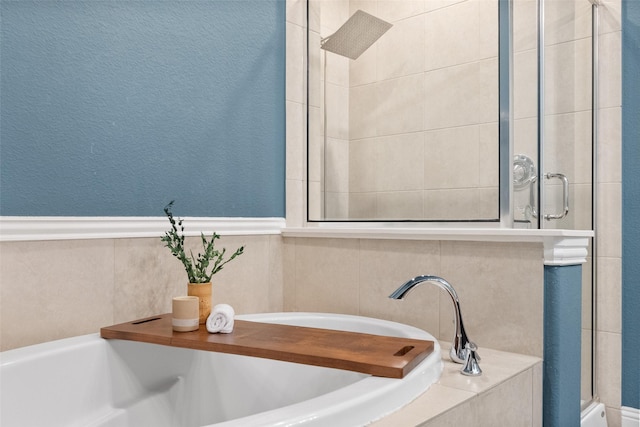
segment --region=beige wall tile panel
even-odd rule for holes
[[[593,346],[592,332],[591,328],[581,329],[581,400],[587,401],[592,399],[592,383],[591,379],[592,375],[592,344]]]
[[[220,247],[228,247],[228,252],[242,245],[245,246],[244,254],[225,266],[213,279],[213,304],[226,303],[232,306],[237,314],[268,312],[279,309],[279,307],[270,305],[271,297],[270,269],[271,247],[270,236],[223,236],[220,241]]]
[[[349,79],[349,85],[352,87],[373,83],[377,81],[378,45],[376,42],[356,59],[350,62]],[[370,14],[377,16],[374,12]],[[381,37],[386,37],[386,34]]]
[[[326,144],[325,171],[326,175],[325,184],[326,191],[335,192],[349,192],[349,140],[340,140],[331,138],[327,138]]]
[[[307,1],[303,0],[286,0],[286,20],[300,26],[307,26],[306,20],[307,6],[306,8]]]
[[[430,94],[424,108],[425,114],[424,120],[425,130],[431,130],[479,123],[480,111],[480,102],[483,93],[477,89],[481,83],[479,77],[481,67],[479,61],[430,71],[424,73],[424,93]],[[420,92],[420,87],[416,86],[416,92]]]
[[[621,92],[622,88],[621,69],[621,32],[617,31],[609,33],[601,34],[599,42],[599,78],[598,82],[599,90],[599,108],[620,107],[622,102],[622,96]]]
[[[622,168],[621,163],[622,158],[621,149],[621,115],[622,109],[619,107],[613,107],[598,110],[599,119],[598,150],[598,181],[602,183],[612,183],[621,182],[622,178],[621,172]]]
[[[297,284],[296,279],[296,243],[298,239],[294,238],[284,238],[282,243],[283,271],[283,297],[282,301],[283,307],[283,311],[295,311],[296,295]]]
[[[591,109],[591,39],[581,39],[556,45],[545,47],[545,114],[550,115]]]
[[[473,125],[431,131],[425,132],[425,153],[423,165],[424,173],[424,189],[429,190],[478,187],[481,169],[480,158],[479,126]]]
[[[326,63],[326,74],[323,76],[326,82],[339,86],[349,88],[349,81],[350,59],[330,52],[321,51],[322,57]],[[318,46],[311,46],[312,49],[318,48]]]
[[[535,365],[532,369],[532,388],[533,392],[532,405],[532,427],[542,427],[543,411],[543,363],[541,362]]]
[[[536,49],[537,43],[537,24],[536,20],[537,14],[537,0],[515,0],[513,3],[513,16],[514,20],[513,27],[514,28],[513,41],[514,51],[519,52]]]
[[[514,121],[514,154],[525,155],[529,157],[537,164],[537,122],[535,118],[523,118]]]
[[[429,190],[424,191],[424,210],[425,218],[437,220],[478,218],[480,213],[481,194],[475,189],[472,188],[468,189]]]
[[[321,45],[321,37],[319,33],[315,32],[310,32],[308,36],[310,49],[309,50],[309,71],[308,84],[309,88],[308,101],[309,106],[320,107],[323,99],[322,85],[324,80],[324,75],[322,71],[323,57],[322,51],[319,46]]]
[[[376,86],[378,100],[377,131],[379,136],[422,131],[424,128],[426,96],[425,81],[422,73],[379,82]]]
[[[285,181],[286,201],[286,225],[292,227],[301,226],[306,219],[306,186],[304,181],[288,179]]]
[[[348,219],[349,205],[349,192],[326,192],[325,195],[325,212],[326,218],[333,219]]]
[[[424,10],[425,6],[423,0],[378,0],[377,11],[379,17],[392,23],[400,20],[421,14]]]
[[[465,425],[474,425],[477,416],[473,398],[474,394],[470,392],[442,386],[436,383],[416,399],[400,411],[373,423],[373,427],[393,427],[408,426],[435,427]],[[428,418],[429,422],[423,423]]]
[[[100,327],[113,322],[114,310],[114,271],[114,240],[97,240],[39,241],[31,242],[0,242],[0,316],[1,342],[0,347],[2,351],[47,341],[96,332]]]
[[[600,257],[598,267],[598,288],[597,299],[598,307],[597,330],[605,332],[621,333],[622,299],[621,279],[622,273],[622,262],[621,258]]]
[[[166,313],[172,311],[171,302],[173,297],[187,295],[188,277],[180,261],[173,257],[159,237],[155,239],[121,239],[115,240],[115,258],[113,268],[115,272],[114,283],[114,323],[126,322],[161,313]],[[198,250],[199,238],[186,238],[185,247]]]
[[[287,77],[286,82],[286,100],[302,103],[306,102],[306,97],[305,90],[306,84],[305,80],[304,65],[306,36],[303,27],[287,22],[286,25],[286,53],[286,73]]]
[[[268,241],[268,267],[269,287],[268,292],[269,304],[266,311],[273,312],[279,312],[284,310],[284,305],[283,301],[284,295],[284,245],[282,237],[278,235],[272,235],[267,237]]]
[[[312,118],[309,122],[310,127],[309,132],[308,154],[309,158],[308,172],[308,180],[318,182],[323,179],[324,173],[323,167],[324,163],[324,141],[323,132],[320,120],[317,119],[320,117],[320,111],[318,107],[309,107],[309,114]],[[307,145],[304,136],[300,145],[304,146]],[[303,116],[300,126],[304,126],[305,120]],[[306,164],[306,159],[300,160]],[[304,175],[302,179],[307,179]],[[286,146],[290,145],[288,142]]]
[[[586,38],[590,37],[592,29],[591,8],[591,3],[587,1],[578,1],[552,0],[545,2],[544,27],[545,25],[545,45],[552,45],[574,40]]]
[[[359,241],[350,239],[297,239],[295,246],[295,298],[294,305],[286,309],[293,311],[310,311],[353,314],[358,314]]]
[[[376,168],[378,162],[380,146],[378,143],[378,138],[368,138],[352,141],[349,143],[349,157],[350,161],[349,168],[349,189],[351,193],[364,192],[377,192],[378,172]]]
[[[600,34],[621,31],[621,0],[601,0],[602,7],[600,9]]]
[[[377,80],[385,80],[424,72],[425,60],[425,23],[423,15],[419,15],[396,22],[375,44],[377,53],[376,72]]]
[[[465,1],[451,6],[433,11],[424,15],[425,39],[426,39],[425,70],[434,70],[479,60],[480,35],[480,4],[476,1]]]
[[[375,186],[375,191],[398,191],[421,190],[423,186],[425,166],[422,160],[424,153],[424,133],[417,132],[377,138],[374,142],[376,146],[376,157],[374,165],[377,171]]]
[[[488,219],[495,220],[499,218],[499,190],[497,186],[493,188],[479,188],[477,191],[477,196],[479,200],[478,204],[477,219]]]
[[[459,295],[468,335],[481,347],[487,347],[501,350],[538,356],[542,356],[543,292],[543,269],[540,246],[536,244],[519,244],[503,245],[494,243],[472,242],[441,242],[441,269],[443,275],[454,287]],[[441,310],[439,339],[445,339],[453,335],[453,308],[449,311]],[[441,297],[441,307],[450,302],[446,301],[449,297],[443,293]]]
[[[598,252],[599,256],[621,258],[621,183],[602,183],[597,186],[599,197],[597,213]]]
[[[375,217],[377,210],[377,194],[374,192],[367,193],[349,193],[349,218],[356,219],[366,219]]]
[[[621,334],[606,332],[597,332],[596,336],[597,342],[596,370],[597,388],[601,400],[609,407],[620,408],[621,400]]]
[[[378,93],[376,84],[368,84],[366,85],[352,87],[349,94],[349,137],[351,141],[366,138],[374,137],[378,135],[377,126],[381,107],[378,101]]]
[[[483,394],[478,397],[478,404],[479,408],[478,412],[479,420],[476,424],[479,427],[492,427],[499,426],[522,427],[531,427],[533,422],[532,405],[533,401],[532,390],[533,384],[531,369],[520,374],[506,382],[502,383]]]
[[[304,118],[306,111],[303,104],[287,101],[286,104],[286,139],[292,142],[286,145],[286,155],[288,159],[295,160],[288,163],[286,169],[286,178],[300,180],[305,179],[305,169],[306,162],[303,156],[303,147],[306,146],[306,129],[303,128]]]
[[[498,57],[499,41],[499,20],[498,1],[472,0],[479,4],[478,10],[479,18],[478,37],[479,41],[478,58],[482,59],[487,58]]]
[[[365,316],[388,319],[412,325],[430,332],[435,335],[439,328],[439,289],[429,284],[421,285],[402,300],[392,300],[387,297],[402,284],[413,277],[423,274],[437,274],[440,270],[440,244],[436,241],[416,241],[376,240],[362,239],[360,247],[360,262],[359,313]]]
[[[325,37],[337,31],[348,19],[350,15],[349,10],[348,2],[344,1],[321,1],[320,17],[321,27],[321,35]]]
[[[343,86],[339,86],[332,83],[325,83],[326,96],[325,100],[327,105],[326,108],[326,133],[328,137],[345,140],[349,139],[349,89]]]
[[[394,192],[381,192],[377,193],[377,205],[376,218],[405,219],[407,218],[420,219],[424,217],[423,204],[423,191],[396,191]]]
[[[537,117],[537,52],[533,49],[520,52],[516,52],[513,59],[513,114],[514,120],[525,118]]]
[[[478,185],[481,187],[497,187],[499,182],[499,147],[498,143],[499,139],[499,131],[497,123],[479,124],[479,176]]]

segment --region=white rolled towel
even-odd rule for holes
[[[213,309],[206,322],[206,327],[209,333],[231,333],[234,325],[234,310],[229,304],[217,304]]]

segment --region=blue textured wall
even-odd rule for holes
[[[0,215],[129,216],[163,216],[162,209],[170,199],[176,199],[176,214],[194,216],[284,217],[285,207],[285,2],[280,0],[132,1],[7,1],[1,1],[0,57]]]
[[[621,402],[623,406],[640,409],[640,366],[638,362],[640,353],[640,262],[640,216],[640,168],[638,164],[640,157],[640,1],[622,0],[622,82],[623,92],[622,105],[622,171],[622,201],[623,207],[622,242],[622,375]]]
[[[544,266],[544,321],[543,382],[543,426],[548,427],[580,427],[581,354],[581,305],[582,265],[558,266]]]

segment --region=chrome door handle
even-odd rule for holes
[[[544,175],[544,179],[551,179],[556,178],[561,180],[563,184],[563,212],[556,214],[545,214],[544,216],[545,220],[555,220],[565,218],[569,212],[569,190],[568,185],[569,185],[567,177],[563,174],[559,173],[548,173]],[[536,181],[535,176],[530,183],[530,203],[529,205],[531,217],[535,218],[539,217],[535,208],[536,204],[536,200],[534,188],[534,185]]]
[[[545,214],[544,216],[545,220],[554,220],[561,219],[567,216],[569,209],[569,185],[567,177],[563,174],[559,173],[547,173],[545,176],[546,179],[551,179],[555,178],[561,180],[563,185],[563,211],[559,213],[555,214]]]

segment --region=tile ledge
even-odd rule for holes
[[[544,243],[550,239],[558,239],[587,238],[592,237],[594,233],[590,230],[536,229],[478,228],[449,227],[445,228],[431,227],[389,226],[361,227],[335,225],[331,226],[320,225],[312,227],[285,227],[282,231],[283,237],[324,238],[351,238],[374,239],[423,240],[446,240],[473,241],[535,243]]]
[[[506,369],[506,374],[503,378],[491,381],[480,389],[473,385],[474,377],[466,377],[465,384],[443,384],[461,374],[457,372],[459,365],[448,360],[448,350],[451,344],[444,342],[440,342],[443,359],[445,365],[442,376],[434,385],[413,401],[398,410],[371,424],[372,427],[379,427],[401,425],[409,420],[414,425],[421,425],[430,421],[472,400],[496,387],[509,381],[529,370],[533,369],[535,365],[542,363],[542,359],[534,356],[513,353],[485,348],[481,349],[483,358],[482,364],[488,367],[495,366],[502,366],[499,361],[503,358],[511,358],[518,361],[517,365]],[[447,390],[451,391],[448,399],[443,399],[435,405],[429,400],[434,398],[432,394],[439,391],[448,394]],[[493,363],[494,358],[498,359]]]

